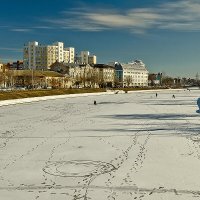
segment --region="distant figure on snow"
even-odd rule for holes
[[[118,94],[119,92],[120,91],[116,91],[115,94]]]
[[[175,99],[175,95],[171,95],[173,96],[171,97]]]
[[[94,105],[97,105],[96,100],[94,101]]]
[[[157,92],[156,94],[156,98],[158,96]]]
[[[196,112],[200,113],[200,102],[200,98],[197,99],[197,104],[199,108],[199,110]]]

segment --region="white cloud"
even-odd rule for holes
[[[55,27],[45,26],[36,26],[31,28],[38,29],[53,29]]]
[[[15,29],[11,29],[11,31],[16,32],[31,32],[33,30],[31,29],[18,28],[13,28]]]
[[[83,31],[99,31],[113,29],[125,29],[131,32],[139,33],[143,33],[150,29],[162,29],[186,31],[195,31],[200,30],[200,2],[196,0],[177,0],[177,1],[165,3],[153,7],[139,8],[132,8],[127,10],[113,9],[103,9],[87,8],[75,9],[68,11],[62,12],[64,15],[64,17],[60,19],[51,19],[46,20],[46,21],[59,27],[60,28],[73,29],[77,29]]]
[[[0,47],[0,50],[9,51],[22,52],[22,49],[16,48],[8,48]]]
[[[8,28],[10,26],[0,25],[0,28]]]

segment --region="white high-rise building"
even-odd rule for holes
[[[62,42],[56,42],[51,45],[42,45],[35,41],[34,42],[30,42],[26,45],[24,47],[24,67],[28,69],[48,69],[49,67],[50,66],[57,61],[59,62],[72,63],[74,62],[74,51],[75,51],[73,47],[65,48],[64,47],[64,43]]]
[[[64,43],[62,42],[57,42],[53,43],[53,46],[55,46],[56,52],[57,61],[59,62],[63,62],[64,60],[64,54],[63,56],[64,48]]]
[[[94,55],[92,55],[88,57],[88,64],[96,64],[97,62],[97,57]]]
[[[96,64],[97,62],[97,57],[94,55],[90,55],[90,52],[88,51],[81,51],[80,55],[77,55],[76,58],[76,63],[83,64]]]
[[[67,47],[69,48],[65,48],[64,51],[64,62],[67,63],[74,63],[75,61],[75,51],[74,47]]]
[[[90,54],[89,51],[81,51],[81,60],[82,64],[88,64],[88,58]]]
[[[27,68],[31,69],[31,68],[35,69],[36,67],[36,49],[38,46],[38,42],[34,41],[35,42],[30,42],[26,45],[24,47],[24,66]]]

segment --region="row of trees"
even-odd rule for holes
[[[200,80],[196,78],[194,79],[182,77],[184,78],[180,78],[180,77],[175,78],[168,76],[163,76],[159,84],[156,84],[153,79],[149,78],[149,82],[151,86],[159,85],[162,86],[176,87],[187,86],[200,86]]]
[[[103,72],[103,68],[102,70],[94,69],[85,69],[81,71],[81,73],[76,74],[75,78],[74,76],[75,81],[75,85],[78,87],[89,87],[93,88],[98,87],[102,88],[107,87],[112,87],[114,82],[114,74],[113,72],[113,77],[107,77],[105,73]]]
[[[8,71],[4,72],[0,72],[0,87],[5,87],[3,88],[8,87],[9,87],[13,85],[14,85],[15,81],[15,79],[13,75],[13,72],[11,71]]]
[[[112,87],[113,85],[113,81],[106,80],[106,77],[102,75],[104,74],[102,73],[91,73],[76,75],[76,77],[74,78],[63,76],[58,77],[42,76],[38,76],[36,72],[38,71],[33,71],[32,75],[30,70],[29,74],[23,73],[20,75],[14,74],[14,70],[6,70],[8,71],[0,72],[0,88],[16,87],[19,86],[29,88],[35,87],[36,88],[40,87],[44,88],[49,87],[57,88],[78,87],[76,88],[83,87],[89,87],[93,88],[98,87],[102,88],[105,87]]]
[[[10,88],[17,87],[34,88],[45,88],[49,86],[49,87],[58,88],[63,88],[67,87],[69,82],[69,78],[65,77],[54,77],[48,78],[44,76],[25,76],[27,75],[18,76],[14,75],[13,71],[11,69],[10,71],[2,72],[0,72],[0,88]]]
[[[13,70],[4,69],[0,73],[0,87],[5,87],[3,88],[10,87],[18,86],[29,87],[42,87],[44,88],[50,86],[54,88],[77,87],[89,87],[93,88],[98,87],[102,88],[103,87],[111,87],[120,85],[122,81],[113,74],[112,78],[101,70],[84,70],[80,73],[79,73],[73,78],[63,76],[59,77],[45,77],[45,75],[36,75],[37,73],[34,75],[34,70],[31,76],[30,72],[28,75],[16,75]],[[156,80],[155,74],[149,76],[149,85],[153,86],[158,85],[162,86],[177,87],[189,85],[195,85],[200,86],[200,82],[198,74],[197,74],[195,79],[185,78],[174,78],[169,76],[163,75],[161,76],[159,84],[153,81]],[[127,86],[130,86],[132,82],[132,76],[127,76],[125,81],[127,84]],[[22,70],[16,70],[19,72]]]
[[[150,74],[149,77],[149,82],[151,86],[155,85],[154,79],[155,80],[160,80],[160,82],[159,84],[163,86],[178,86],[176,87],[183,86],[200,86],[200,78],[198,73],[197,72],[195,76],[193,77],[195,78],[191,78],[181,77],[183,78],[178,77],[174,78],[168,75],[167,76],[165,72],[161,73],[155,74]]]

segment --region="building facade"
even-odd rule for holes
[[[23,50],[24,58],[24,68],[27,69],[43,69],[41,70],[49,69],[50,66],[57,61],[59,62],[63,62],[68,63],[74,62],[74,51],[75,51],[73,47],[65,48],[64,47],[64,43],[62,42],[56,42],[51,45],[42,45],[35,41],[33,42],[29,42],[28,44],[24,45],[24,52]]]
[[[67,47],[69,48],[64,48],[64,62],[67,63],[74,63],[75,61],[75,49],[72,47]]]
[[[88,64],[92,65],[97,63],[97,57],[94,55],[90,55],[90,52],[88,51],[81,51],[80,55],[76,55],[76,57],[75,62],[79,64]]]
[[[89,55],[88,58],[88,64],[92,64],[90,65],[95,64],[97,63],[97,57],[94,55]]]
[[[3,72],[3,64],[0,63],[0,72]]]
[[[58,62],[58,61],[53,64],[50,67],[51,70],[62,74],[67,75],[72,79],[74,84],[73,86],[76,87],[90,87],[94,88],[105,87],[110,87],[114,86],[115,74],[115,67],[104,64],[92,64],[94,65],[86,64],[68,63]]]
[[[104,64],[94,64],[93,67],[98,70],[96,70],[98,73],[98,81],[99,87],[112,87],[114,86],[115,76],[115,68],[112,66]]]
[[[122,87],[137,87],[148,86],[148,71],[144,63],[140,60],[135,60],[135,61],[127,63],[128,64],[115,63],[115,80],[117,84],[118,85]]]

